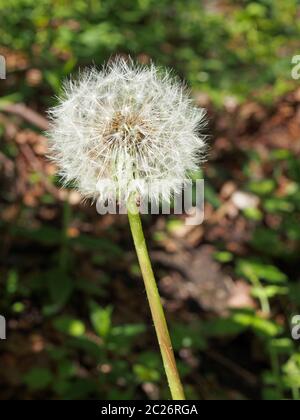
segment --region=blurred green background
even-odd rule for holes
[[[117,54],[130,55],[142,64],[155,63],[173,68],[187,83],[197,104],[208,108],[210,140],[209,161],[194,178],[206,177],[206,219],[203,225],[188,229],[180,216],[145,216],[144,223],[174,342],[175,348],[188,399],[300,399],[300,344],[291,337],[292,317],[300,312],[300,160],[300,85],[292,76],[292,57],[300,54],[300,0],[184,0],[134,0],[123,2],[115,0],[39,0],[0,0],[0,52],[7,62],[7,80],[0,80],[0,234],[0,314],[7,316],[8,340],[0,342],[0,399],[153,399],[169,397],[137,263],[133,251],[126,216],[98,216],[93,205],[81,203],[78,193],[61,189],[54,167],[47,159],[45,111],[56,102],[63,78],[87,65],[100,65]]]

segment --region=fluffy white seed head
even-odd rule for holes
[[[103,200],[111,199],[113,184],[118,194],[119,200],[126,200],[130,194],[135,193],[141,197],[150,191],[150,199],[157,200],[161,199],[168,200],[172,191],[177,192],[181,189],[188,171],[195,170],[204,156],[205,141],[200,129],[205,125],[205,110],[194,107],[184,86],[167,71],[159,69],[153,65],[146,67],[119,59],[100,70],[90,69],[79,75],[78,79],[69,80],[64,86],[64,95],[57,106],[49,111],[51,122],[49,133],[51,155],[58,165],[65,184],[73,181],[83,196]]]

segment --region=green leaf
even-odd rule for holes
[[[290,292],[288,287],[270,286],[266,286],[264,287],[253,287],[251,291],[252,296],[256,298],[274,298],[275,296],[286,295]]]
[[[238,274],[243,276],[251,280],[253,279],[253,277],[272,283],[279,284],[284,284],[288,281],[288,277],[283,273],[275,266],[269,264],[265,264],[261,262],[253,260],[239,260],[237,264],[237,270]]]
[[[79,336],[81,337],[73,337],[68,340],[68,343],[71,348],[73,348],[77,349],[86,353],[97,361],[101,359],[104,360],[105,358],[105,352],[103,347],[99,343],[94,341],[89,338],[84,336]]]
[[[248,208],[243,210],[243,213],[247,219],[259,222],[260,221],[263,219],[263,214],[259,209],[255,208]]]
[[[240,322],[233,317],[227,318],[220,318],[210,321],[206,322],[204,325],[204,333],[208,336],[216,337],[229,336],[234,336],[239,334],[246,330],[249,325]]]
[[[49,369],[45,368],[34,368],[28,372],[24,377],[24,381],[27,386],[33,391],[36,391],[41,390],[46,388],[53,382],[54,378],[52,374]]]
[[[139,354],[137,361],[138,364],[145,365],[149,367],[150,368],[157,370],[163,370],[163,368],[161,362],[161,358],[160,354],[153,351],[146,351]]]
[[[232,261],[234,257],[232,253],[231,252],[223,251],[221,252],[217,252],[214,254],[214,258],[218,261],[222,263],[228,263]]]
[[[0,110],[4,108],[8,105],[14,104],[15,103],[22,102],[22,96],[21,92],[16,92],[18,93],[13,93],[9,95],[5,96],[1,96],[0,101]]]
[[[100,307],[97,303],[91,301],[89,307],[90,305],[90,319],[92,324],[95,331],[99,336],[104,338],[107,337],[110,332],[111,328],[112,320],[111,321],[112,313],[113,309],[112,306],[108,306],[105,308]]]
[[[15,302],[12,306],[12,311],[16,313],[20,313],[24,312],[25,308],[25,304],[21,302]]]
[[[61,233],[59,229],[53,228],[45,225],[38,229],[29,229],[22,227],[14,226],[12,229],[12,234],[17,236],[21,236],[31,240],[39,242],[46,245],[55,245],[60,244],[61,240]]]
[[[80,247],[86,250],[94,251],[96,250],[106,252],[109,254],[113,255],[114,258],[118,256],[122,256],[123,252],[121,248],[114,243],[108,239],[94,237],[86,235],[81,235],[70,239],[70,243]]]
[[[281,396],[277,389],[269,387],[265,387],[262,392],[263,395],[263,399],[269,401],[277,401],[282,399],[282,394]],[[276,383],[276,379],[274,379],[274,386]]]
[[[300,183],[300,165],[299,158],[294,156],[292,156],[288,161],[288,168],[290,177],[298,183]]]
[[[284,380],[285,384],[289,387],[294,388],[300,388],[300,353],[295,353],[295,354],[291,356],[287,363],[283,366],[283,372],[285,373]]]
[[[134,345],[140,336],[146,329],[144,325],[140,324],[129,324],[125,325],[117,326],[112,328],[109,337],[107,341],[107,347],[110,351],[114,352],[120,356],[127,356],[131,352]]]
[[[133,366],[133,370],[138,380],[139,381],[143,383],[146,382],[158,382],[160,379],[160,375],[159,371],[156,370],[140,364],[136,364]]]
[[[256,333],[265,337],[274,337],[282,332],[282,327],[277,324],[276,323],[260,317],[260,316],[249,310],[250,311],[238,311],[233,314],[232,317],[233,320],[242,326],[250,328]]]
[[[70,386],[62,389],[60,390],[62,391],[64,390],[63,394],[63,398],[66,400],[82,400],[89,399],[91,395],[95,395],[94,396],[98,395],[99,390],[95,382],[89,379],[84,378],[80,378],[78,379],[73,379],[69,383]]]
[[[271,156],[273,159],[280,160],[284,160],[284,161],[288,159],[292,156],[290,151],[286,149],[276,149],[272,151]]]
[[[291,301],[292,302],[300,307],[300,284],[296,283],[296,284],[291,283],[289,287],[289,298]]]
[[[275,189],[276,188],[276,184],[274,180],[270,179],[265,179],[267,180],[255,181],[250,182],[249,186],[249,190],[255,194],[258,195],[263,196],[271,194]]]
[[[48,287],[50,295],[52,302],[60,308],[64,306],[69,300],[74,289],[74,284],[72,280],[69,276],[58,269],[54,269],[46,273],[45,277]]]
[[[10,270],[6,283],[6,290],[8,294],[12,295],[16,293],[18,289],[18,286],[19,280],[17,271],[13,270]]]
[[[85,326],[83,322],[75,318],[65,315],[67,316],[61,316],[54,319],[53,324],[56,329],[61,332],[70,335],[74,337],[79,337],[84,335],[85,333]]]
[[[217,193],[215,191],[212,186],[206,183],[205,188],[205,200],[209,203],[215,208],[219,208],[221,206],[221,202],[219,198]]]
[[[91,281],[93,280],[85,279],[78,279],[75,281],[75,285],[76,289],[77,290],[81,291],[86,294],[95,297],[103,297],[107,295],[107,291],[104,286],[106,285],[104,284],[109,282],[109,278],[107,282],[107,277],[103,275],[103,279],[101,278]]]
[[[79,35],[79,40],[89,52],[91,54],[104,46],[112,50],[118,46],[122,41],[122,36],[117,29],[113,28],[109,22],[104,22],[91,26]]]
[[[295,207],[292,203],[284,199],[278,198],[270,198],[266,200],[265,201],[263,205],[265,210],[270,213],[274,213],[283,212],[290,213],[294,211]]]
[[[58,373],[59,377],[64,378],[66,378],[70,377],[74,375],[76,371],[75,366],[73,362],[69,360],[61,360],[58,365]]]
[[[282,258],[286,256],[290,253],[286,246],[286,244],[282,242],[280,237],[280,233],[266,228],[258,227],[255,231],[253,235],[253,239],[251,241],[251,245],[257,250],[261,252],[266,255],[274,257],[280,256]]]
[[[173,344],[175,351],[180,351],[183,347],[204,350],[207,346],[207,340],[202,331],[202,324],[199,323],[194,325],[176,324],[172,325],[171,334]]]
[[[58,94],[61,90],[61,74],[57,74],[52,71],[45,71],[44,74],[45,79],[49,84],[55,93]]]
[[[278,338],[270,340],[269,345],[270,350],[275,350],[277,354],[291,354],[294,350],[294,344],[292,340],[288,338]]]
[[[168,218],[166,227],[168,232],[171,233],[176,233],[176,232],[181,230],[184,225],[184,223],[182,220],[178,219],[169,219]]]
[[[145,325],[141,324],[126,324],[128,325],[124,325],[113,327],[111,331],[111,335],[114,336],[124,336],[124,339],[142,334],[146,331],[146,329]]]

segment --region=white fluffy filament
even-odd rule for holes
[[[106,200],[111,198],[111,185],[115,185],[120,198],[126,200],[130,194],[137,193],[142,197],[145,192],[145,186],[151,189],[151,200],[170,199],[170,191],[177,192],[181,189],[188,171],[195,170],[204,156],[205,146],[205,137],[201,133],[201,129],[205,124],[205,110],[194,107],[184,86],[170,75],[169,71],[159,69],[153,65],[145,67],[123,59],[118,59],[100,70],[90,69],[81,74],[78,79],[66,82],[64,86],[64,97],[60,99],[58,106],[50,110],[51,125],[48,135],[50,141],[51,155],[58,165],[65,184],[73,181],[82,195],[96,199]]]

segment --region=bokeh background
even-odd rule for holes
[[[0,0],[0,52],[7,60],[7,80],[0,80],[0,234],[0,313],[7,318],[7,341],[0,341],[0,399],[146,399],[169,398],[142,282],[125,216],[99,216],[91,203],[82,204],[77,192],[61,189],[54,165],[47,160],[47,143],[44,132],[47,128],[46,109],[55,104],[64,78],[86,65],[99,65],[117,54],[130,55],[145,65],[151,61],[173,68],[190,85],[196,104],[208,108],[210,140],[209,161],[195,177],[206,177],[205,224],[188,228],[180,216],[144,216],[144,224],[188,399],[259,400],[300,399],[300,344],[291,337],[291,316],[300,313],[300,160],[300,81],[292,78],[292,57],[300,53],[300,2],[296,0],[132,0],[124,2],[116,0]]]

